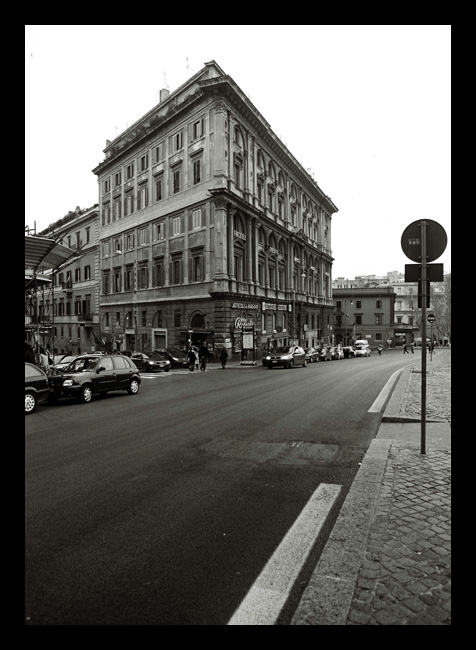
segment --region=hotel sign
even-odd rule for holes
[[[234,302],[231,306],[232,309],[256,310],[260,309],[259,308],[259,304],[258,303],[238,302]]]

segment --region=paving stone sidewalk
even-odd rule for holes
[[[330,537],[291,622],[292,625],[451,625],[451,449],[450,434],[451,412],[451,349],[441,349],[427,361],[427,397],[426,454],[421,454],[421,373],[411,371],[421,368],[420,363],[403,371],[396,388],[394,404],[386,406],[390,413],[388,423],[382,423],[377,436],[372,443],[346,499]]]

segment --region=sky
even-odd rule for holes
[[[77,207],[88,208],[99,202],[97,178],[91,170],[104,160],[104,146],[158,104],[160,89],[167,87],[171,93],[212,59],[236,82],[296,158],[338,208],[332,219],[333,279],[404,272],[405,264],[415,263],[402,251],[401,238],[406,228],[419,219],[430,219],[441,226],[448,238],[446,249],[436,262],[443,263],[445,273],[451,272],[451,25],[25,25],[25,226],[41,231]]]

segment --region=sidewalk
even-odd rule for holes
[[[333,530],[290,624],[295,625],[451,625],[451,439],[451,348],[438,348],[431,358],[427,356],[426,454],[421,454],[421,372],[421,363],[403,370],[387,406],[377,435],[370,446],[343,505]]]

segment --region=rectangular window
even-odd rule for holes
[[[378,325],[382,325],[382,315],[380,314],[375,314],[375,324]]]
[[[134,248],[134,233],[127,233],[125,236],[125,250],[130,250]]]
[[[114,175],[114,187],[117,187],[121,185],[122,181],[122,173],[123,172],[119,171]]]
[[[176,312],[174,315],[174,327],[181,327],[181,314],[180,312]]]
[[[202,118],[194,123],[193,124],[193,130],[192,134],[194,141],[202,136]]]
[[[163,259],[154,261],[153,274],[153,281],[154,285],[159,287],[164,285],[164,278]]]
[[[153,228],[154,236],[154,241],[160,241],[165,239],[165,223],[164,221],[154,224]]]
[[[140,171],[143,172],[147,170],[149,165],[149,155],[148,153],[142,156],[141,157],[139,162],[140,166]]]
[[[172,139],[173,148],[173,152],[176,152],[182,148],[183,144],[183,136],[182,131],[180,131],[174,135]]]
[[[194,210],[192,213],[192,228],[194,229],[198,229],[202,227],[202,216],[201,209],[197,209],[199,210]]]
[[[113,273],[114,290],[114,294],[121,291],[121,274],[120,269],[115,269]]]
[[[116,254],[120,254],[122,251],[122,241],[120,237],[116,238],[115,237],[113,241],[114,253]]]
[[[103,183],[103,193],[106,193],[110,191],[110,179],[106,179]]]
[[[189,281],[192,282],[203,281],[203,252],[198,252],[193,253],[189,260]]]
[[[116,312],[116,325],[119,326],[120,324],[120,312]]]
[[[148,206],[148,190],[147,186],[144,186],[139,189],[137,200],[138,206],[137,204],[138,209],[142,209]]]
[[[164,150],[164,143],[162,142],[153,149],[154,157],[154,163],[157,163],[163,160],[164,156],[163,152]]]
[[[140,289],[144,289],[147,288],[148,284],[148,267],[146,265],[139,267],[138,276],[138,285]]]
[[[147,322],[146,318],[147,316],[147,311],[141,311],[141,326],[145,327]]]
[[[377,300],[376,303],[376,308],[381,309],[382,307],[382,302],[381,300]]]
[[[138,239],[139,245],[145,245],[149,243],[149,232],[148,228],[143,228],[138,231]]]
[[[133,178],[134,176],[134,164],[133,162],[126,166],[126,180],[129,180]]]
[[[357,309],[361,309],[362,308],[361,303],[362,302],[357,300],[356,303],[356,307]]]
[[[132,214],[133,210],[133,196],[131,191],[126,197],[124,206],[125,216]]]
[[[173,192],[177,194],[180,190],[181,182],[181,170],[177,169],[173,171]]]
[[[193,183],[196,184],[200,182],[201,180],[201,160],[195,160],[193,163]]]
[[[124,283],[124,287],[126,291],[132,291],[133,289],[133,267],[131,266],[126,268],[125,273]]]
[[[84,279],[86,280],[90,280],[91,278],[91,267],[88,265],[84,267]]]
[[[181,258],[174,258],[171,263],[171,272],[172,284],[180,284],[182,281],[182,262]]]
[[[163,177],[162,175],[156,179],[155,184],[155,200],[157,201],[162,200],[163,196]]]
[[[120,200],[116,200],[114,204],[114,219],[117,220],[121,218],[121,202]]]
[[[355,315],[355,324],[358,325],[362,325],[362,315],[358,314],[359,315]]]
[[[181,218],[179,217],[175,217],[173,220],[173,235],[179,235],[181,232]]]
[[[105,294],[109,294],[110,292],[110,275],[109,271],[103,273],[103,293]]]
[[[75,271],[75,282],[80,282],[81,280],[81,272],[80,268],[76,268]]]
[[[89,243],[90,241],[90,229],[88,226],[86,229],[86,243]]]

